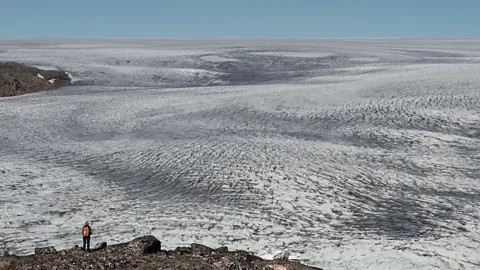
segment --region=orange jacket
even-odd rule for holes
[[[91,233],[92,235],[92,230],[90,226],[88,225],[84,225],[82,229],[82,236],[86,237],[90,237]]]

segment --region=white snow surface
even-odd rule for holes
[[[37,77],[42,78],[40,79],[44,79],[44,77],[42,75],[38,74],[37,73]]]
[[[44,70],[59,70],[55,67],[51,66],[35,65],[30,65],[30,66],[38,68]]]
[[[268,259],[288,247],[291,258],[326,269],[480,269],[479,233],[480,173],[480,39],[258,40],[0,40],[0,60],[55,67],[68,71],[78,78],[76,85],[52,91],[0,99],[0,246],[6,245],[13,254],[30,254],[35,247],[53,245],[59,249],[81,243],[80,229],[85,219],[89,220],[95,232],[92,242],[119,243],[150,232],[159,238],[166,249],[195,243],[249,250]],[[215,61],[223,58],[239,61]]]
[[[326,57],[332,55],[331,53],[317,52],[294,52],[274,51],[267,51],[265,52],[254,52],[251,54],[260,55],[274,56],[285,57],[290,57],[309,58],[319,58]]]
[[[236,62],[239,60],[237,59],[231,58],[227,58],[216,55],[205,55],[207,56],[202,56],[201,59],[206,61],[215,62]]]

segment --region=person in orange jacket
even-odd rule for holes
[[[82,229],[83,243],[83,250],[91,251],[90,250],[90,237],[92,233],[92,230],[90,226],[88,221],[85,221],[85,223]]]

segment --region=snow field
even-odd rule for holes
[[[64,68],[76,77],[76,86],[53,91],[0,100],[0,197],[5,206],[0,212],[0,217],[9,225],[0,229],[1,239],[17,254],[31,253],[36,246],[53,244],[58,248],[79,244],[79,229],[85,219],[91,219],[96,241],[121,242],[146,233],[153,233],[167,249],[193,242],[249,250],[267,258],[288,246],[294,258],[327,269],[477,269],[479,264],[478,182],[480,62],[478,58],[479,40],[405,40],[230,41],[198,41],[186,45],[179,41],[79,41],[78,45],[60,41],[39,41],[11,47],[10,41],[0,41],[6,52],[0,53],[0,59]]]

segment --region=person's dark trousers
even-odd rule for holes
[[[90,237],[88,236],[84,236],[83,239],[83,249],[86,250],[90,250]]]

